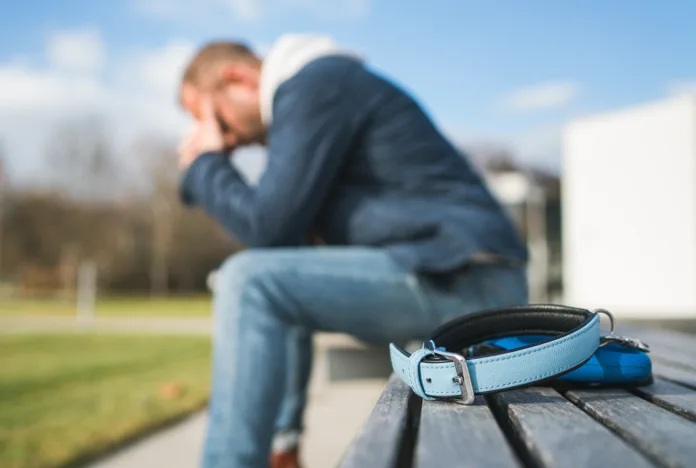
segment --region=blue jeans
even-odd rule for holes
[[[422,338],[445,321],[483,309],[527,303],[527,284],[524,269],[475,264],[448,283],[436,282],[403,269],[382,249],[358,247],[336,248],[318,248],[248,250],[232,256],[220,268],[216,282],[210,415],[203,456],[203,467],[208,468],[266,467],[273,438],[276,433],[301,429],[312,359],[312,332],[319,331],[347,333],[367,342],[385,344]]]

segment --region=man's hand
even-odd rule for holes
[[[179,168],[182,172],[189,167],[192,163],[200,154],[198,151],[199,146],[198,141],[199,127],[197,123],[193,128],[190,129],[181,141],[177,149],[179,156]]]
[[[183,170],[187,169],[201,154],[213,151],[222,151],[224,147],[224,140],[214,110],[213,104],[211,98],[207,96],[202,99],[201,118],[182,140],[178,148],[179,156],[179,168]]]

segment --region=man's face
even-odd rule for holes
[[[254,76],[254,71],[245,67],[240,69],[228,71],[227,75],[221,73],[220,79],[213,85],[197,87],[187,83],[181,89],[181,103],[195,119],[200,121],[202,100],[207,96],[211,98],[219,126],[222,133],[226,151],[231,151],[238,147],[254,144],[264,144],[266,132],[260,117],[260,105],[258,85],[258,70]],[[241,77],[238,79],[230,79],[229,76]]]

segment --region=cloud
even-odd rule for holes
[[[190,119],[177,104],[176,93],[181,72],[196,46],[184,40],[173,40],[157,49],[137,51],[118,60],[96,66],[96,60],[76,66],[75,62],[69,64],[64,60],[54,60],[56,38],[73,38],[84,37],[82,32],[66,32],[55,35],[46,45],[46,53],[50,60],[47,69],[16,60],[0,64],[0,142],[11,178],[21,183],[50,181],[52,176],[45,159],[51,157],[50,146],[61,126],[72,122],[89,124],[92,118],[103,123],[121,163],[120,167],[126,171],[137,171],[140,163],[130,152],[134,144],[141,138],[148,135],[159,140],[163,139],[175,145],[190,123]],[[265,167],[265,151],[255,147],[238,152],[234,159],[235,164],[250,183],[257,183]],[[73,41],[67,49],[78,50],[74,46],[81,41]],[[104,67],[110,73],[99,73]]]
[[[194,2],[187,0],[133,0],[136,8],[143,13],[158,19],[169,20],[202,20],[208,18],[230,17],[239,20],[248,22],[257,21],[273,15],[279,15],[289,10],[304,11],[322,18],[360,18],[369,12],[371,5],[371,0],[201,0]]]
[[[193,45],[180,41],[172,42],[159,49],[144,51],[107,64],[103,46],[93,46],[100,43],[98,32],[86,33],[79,31],[56,34],[46,43],[47,67],[39,67],[16,60],[0,64],[0,135],[12,175],[24,180],[35,178],[41,171],[41,162],[47,150],[46,145],[62,123],[95,117],[106,123],[111,139],[124,151],[130,142],[142,134],[150,133],[174,139],[184,131],[190,120],[176,105],[176,81],[189,51],[193,51]],[[81,51],[89,58],[73,59],[72,54]],[[87,45],[86,37],[98,40]],[[106,68],[109,73],[100,73]]]
[[[696,80],[677,80],[679,81],[674,81],[668,84],[667,89],[668,94],[673,95],[681,95],[685,94],[696,95]]]
[[[94,29],[67,32],[62,32],[54,35],[50,40],[47,46],[47,53],[49,62],[55,69],[70,71],[83,71],[92,72],[101,70],[106,60],[106,47],[98,31]]]
[[[510,143],[520,158],[520,159],[537,167],[554,170],[560,170],[562,162],[562,138],[563,124],[556,124],[534,128],[527,132],[509,136]]]
[[[161,48],[155,50],[140,52],[134,60],[134,66],[129,71],[132,75],[133,82],[150,92],[167,95],[171,99],[175,99],[177,88],[187,62],[194,55],[196,48],[193,43],[182,40],[173,40]]]
[[[578,93],[578,86],[571,82],[549,82],[526,88],[520,89],[509,94],[501,99],[499,105],[500,109],[506,112],[514,113],[534,111],[538,110],[564,107],[571,103],[576,97]]]
[[[491,148],[496,149],[503,149],[509,152],[514,159],[525,166],[541,168],[555,172],[559,172],[562,164],[561,154],[562,150],[562,137],[563,123],[557,124],[536,126],[519,132],[503,133],[473,133],[454,127],[445,127],[445,131],[449,138],[461,148],[471,151],[473,155],[478,156],[489,153]]]
[[[230,15],[234,18],[245,21],[251,21],[259,19],[265,9],[266,0],[200,0],[196,3],[186,0],[135,0],[135,5],[138,10],[152,17],[165,20],[200,19],[205,16]]]
[[[92,76],[64,74],[60,69],[39,70],[20,63],[8,63],[0,66],[0,113],[31,113],[36,112],[57,113],[68,110],[82,110],[85,106],[89,107],[93,103],[108,100],[107,93],[101,84]]]
[[[302,9],[308,12],[313,13],[324,18],[333,16],[346,18],[357,18],[365,16],[369,12],[371,5],[371,0],[275,0],[277,9],[284,7]]]

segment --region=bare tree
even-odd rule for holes
[[[45,163],[51,170],[51,182],[53,186],[74,197],[90,200],[104,201],[114,197],[123,183],[121,176],[122,168],[120,168],[107,134],[105,122],[97,117],[88,116],[82,119],[66,121],[59,125],[50,139],[44,155]]]
[[[9,182],[5,167],[5,157],[4,146],[0,140],[0,281],[2,281],[5,272],[4,269],[4,216],[6,209],[7,197],[7,193],[9,190],[8,184]]]

